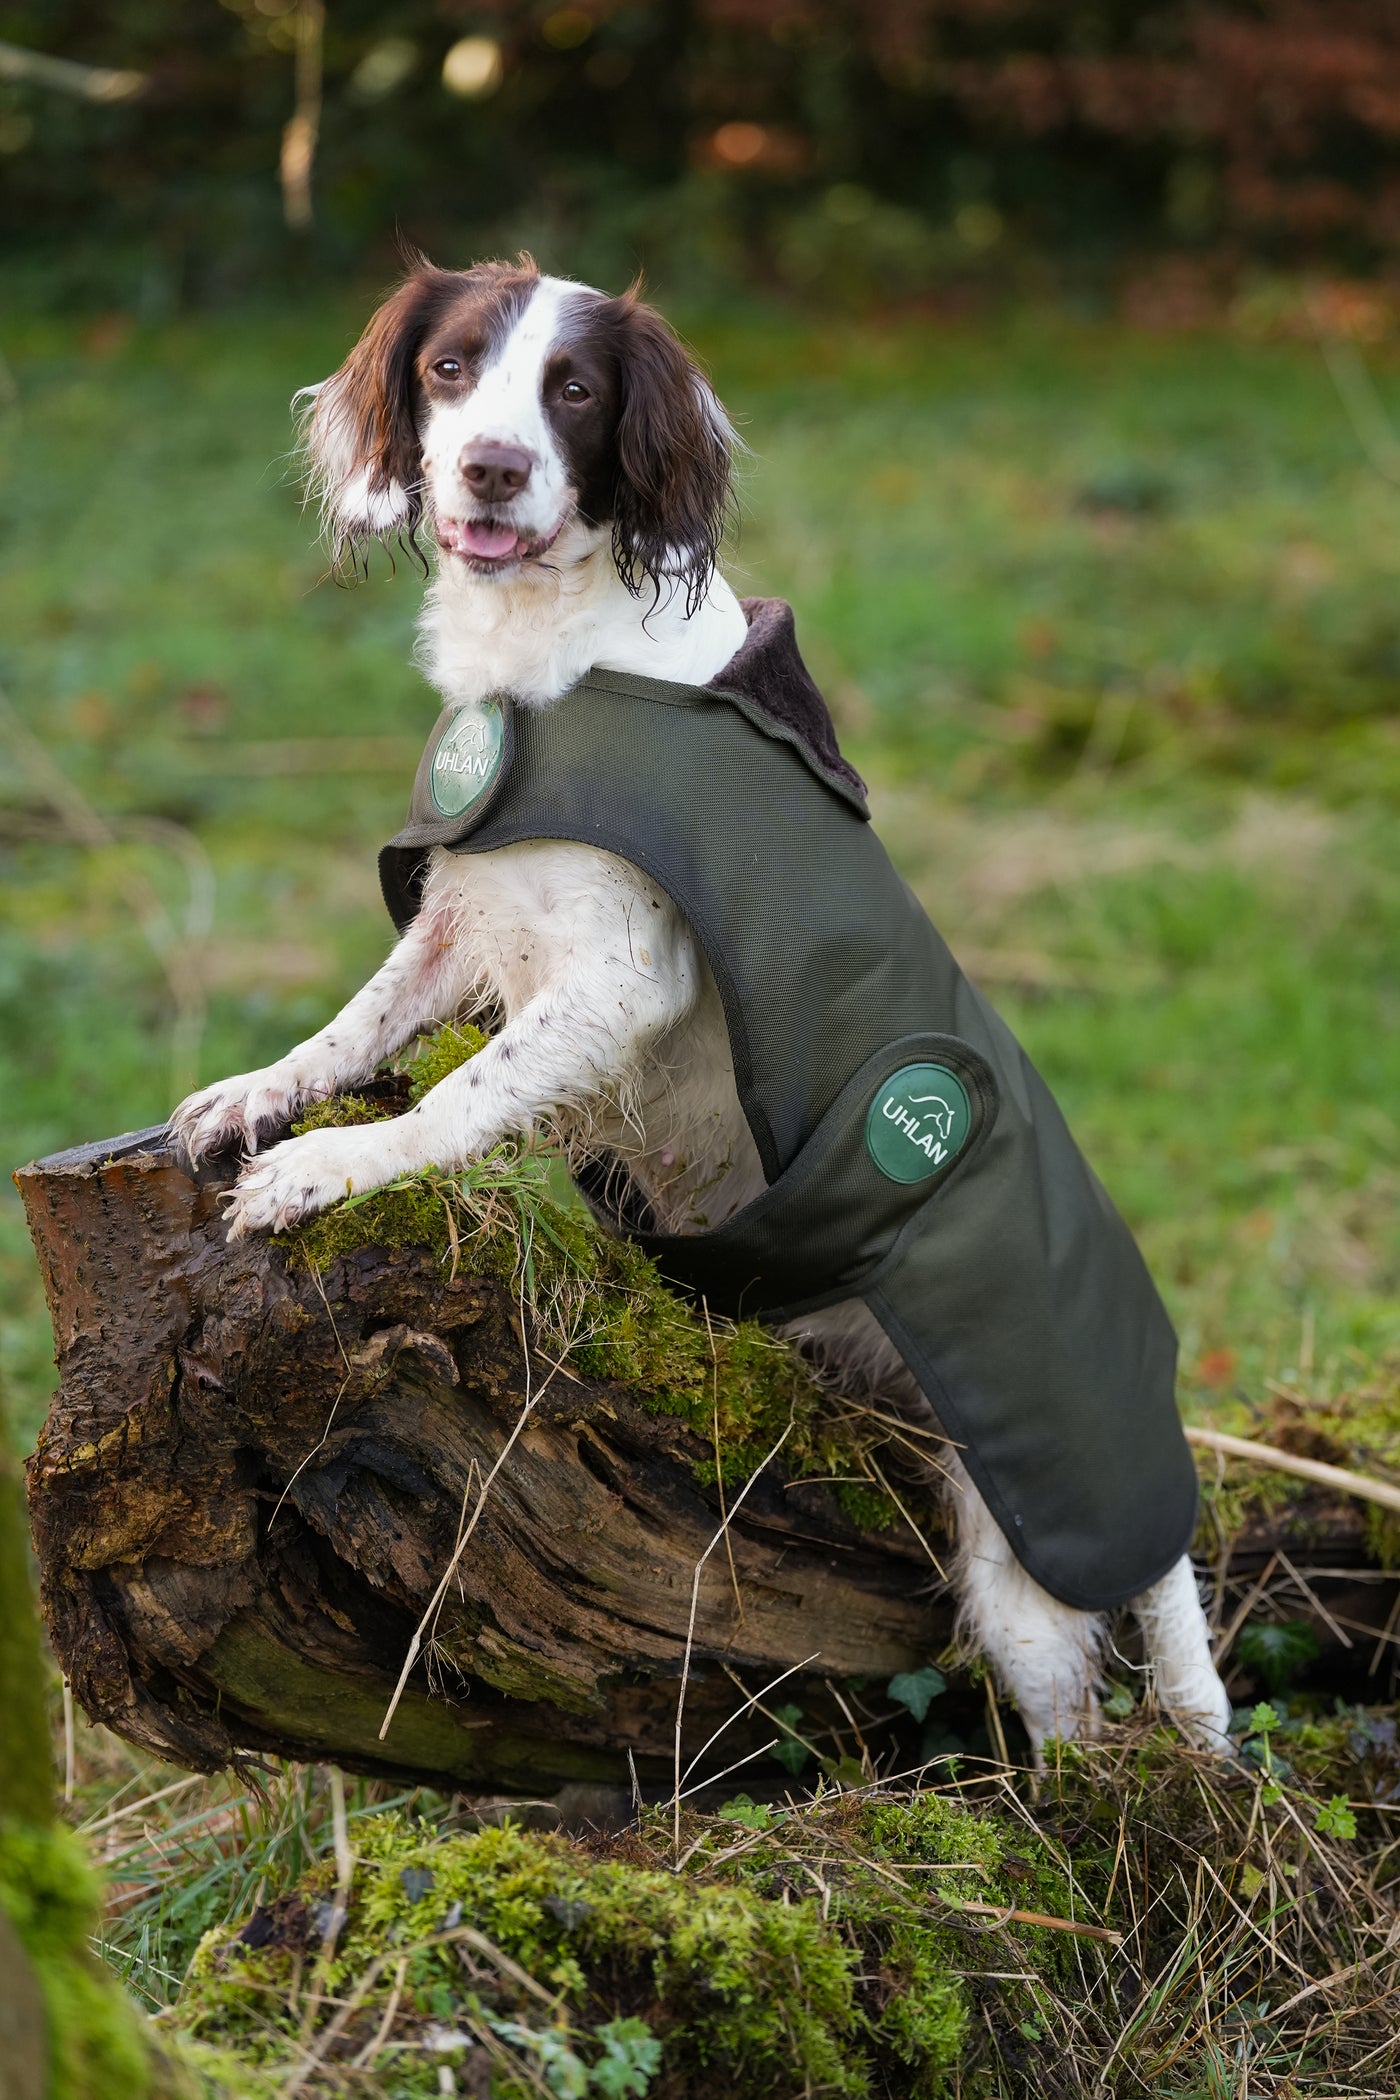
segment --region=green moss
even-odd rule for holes
[[[434,1086],[486,1046],[489,1038],[482,1030],[470,1024],[443,1027],[423,1044],[410,1069],[410,1100],[415,1104]]]
[[[1111,2050],[1133,2090],[1164,2093],[1163,2063],[1176,2069],[1172,2092],[1210,2091],[1220,2023],[1269,2005],[1271,2062],[1316,2065],[1319,2084],[1351,2091],[1350,2058],[1367,2058],[1367,2090],[1390,2090],[1400,2053],[1388,2009],[1400,1970],[1379,1948],[1394,1921],[1382,1875],[1394,1849],[1389,1804],[1400,1780],[1393,1711],[1383,1707],[1280,1718],[1275,1734],[1284,1792],[1272,1800],[1250,1763],[1214,1766],[1183,1752],[1165,1729],[1131,1725],[1059,1758],[1032,1788],[988,1772],[919,1792],[823,1791],[813,1800],[756,1805],[742,1796],[710,1816],[682,1810],[678,1855],[669,1810],[645,1812],[617,1839],[532,1835],[510,1825],[469,1835],[388,1809],[354,1819],[354,1886],[333,1959],[318,1942],[336,1876],[327,1858],[273,1902],[273,1931],[254,1949],[225,1929],[205,1940],[175,2018],[276,2079],[304,2057],[309,1983],[324,2007],[359,2007],[307,2097],[345,2093],[344,2066],[378,2033],[386,2053],[362,2075],[400,2100],[432,2100],[439,2059],[422,2045],[432,2022],[460,2036],[459,2088],[510,2100],[539,2095],[548,2051],[576,2067],[552,2092],[608,2094],[604,2037],[615,2022],[660,2045],[661,2061],[634,2090],[657,2100],[786,2100],[817,2093],[859,2100],[1014,2100],[1094,2085]],[[1347,2008],[1334,2055],[1320,2056],[1312,2001],[1287,2011],[1300,1971],[1270,1924],[1293,1904],[1305,1890],[1316,1965]],[[1219,1942],[1232,1982],[1181,1953]]]
[[[286,1248],[291,1266],[314,1269],[323,1275],[336,1260],[368,1247],[394,1250],[417,1247],[443,1253],[450,1242],[446,1210],[434,1182],[423,1177],[414,1186],[380,1191],[351,1203],[336,1204],[291,1234],[279,1236],[277,1243]]]
[[[152,2054],[141,2017],[91,1955],[88,1943],[98,1924],[100,1886],[75,1837],[65,1829],[0,1824],[0,1903],[17,1932],[40,1985],[47,2012],[50,2057],[49,2100],[143,2100],[152,2087]]]
[[[851,1521],[864,1531],[882,1532],[893,1528],[898,1520],[898,1513],[883,1491],[855,1479],[837,1482],[833,1491],[838,1502]]]
[[[550,1162],[511,1142],[454,1177],[430,1170],[384,1190],[333,1206],[280,1241],[292,1264],[324,1272],[338,1259],[365,1247],[420,1247],[523,1289],[549,1345],[585,1376],[624,1384],[649,1411],[675,1419],[707,1447],[694,1469],[702,1482],[740,1486],[786,1430],[782,1464],[789,1476],[835,1481],[834,1496],[849,1518],[866,1530],[888,1529],[901,1519],[863,1458],[882,1438],[862,1431],[847,1407],[837,1413],[796,1352],[755,1321],[705,1320],[663,1280],[655,1264],[630,1243],[609,1238],[583,1210],[561,1206],[550,1193]],[[412,1066],[415,1099],[485,1045],[477,1029],[448,1028],[431,1038]],[[386,1111],[359,1097],[345,1096],[316,1105],[298,1129],[376,1120]]]
[[[478,1028],[465,1024],[446,1026],[424,1041],[407,1070],[409,1105],[416,1105],[432,1087],[485,1047],[490,1038]],[[331,1127],[351,1127],[392,1119],[396,1111],[392,1105],[351,1093],[334,1095],[309,1105],[291,1127],[295,1136]]]
[[[585,2065],[595,2056],[600,2021],[639,2016],[661,2043],[663,2089],[703,2100],[789,2100],[794,2093],[932,2100],[985,2088],[964,2083],[977,2006],[965,1973],[986,1968],[983,1913],[968,1923],[961,1902],[1075,1915],[1074,1889],[1031,1824],[972,1811],[955,1794],[865,1798],[837,1792],[803,1808],[684,1819],[682,1871],[669,1868],[670,1817],[645,1815],[635,1833],[611,1843],[528,1833],[513,1826],[443,1836],[391,1810],[359,1824],[352,1902],[323,1987],[334,2003],[364,1991],[363,2012],[345,2047],[358,2049],[382,2019],[398,1962],[404,1964],[399,2030],[410,2033],[431,2017],[495,2049],[497,2098],[527,2089],[498,2044],[506,2020],[553,2027]],[[209,1936],[198,1954],[178,2017],[193,2032],[236,2046],[269,2072],[290,2058],[300,2016],[295,1987],[309,1957],[306,1924],[333,1895],[334,1871],[327,1861],[298,1886],[285,1943],[249,1948],[226,1931]],[[1033,2017],[1047,1991],[1079,1988],[1065,1935],[1005,1920],[996,1929],[999,2017],[1004,2025]]]
[[[891,1930],[882,1968],[893,1987],[886,2005],[872,2023],[874,2032],[912,2076],[911,2094],[935,2093],[945,2088],[942,2074],[957,2062],[968,2027],[968,2007],[959,1981],[947,1972],[947,1956],[929,1931],[902,1924]]]
[[[862,1850],[877,1858],[940,1866],[951,1870],[928,1883],[944,1903],[955,1907],[960,1899],[970,1897],[1054,1916],[1073,1916],[1075,1905],[1070,1881],[1028,1825],[1016,1830],[1011,1843],[1004,1823],[970,1812],[957,1797],[930,1790],[912,1796],[867,1802],[861,1810]],[[1024,1936],[1043,1974],[1058,1975],[1069,1953],[1069,1941],[1057,1934],[1027,1927]]]
[[[391,1687],[378,1678],[330,1674],[285,1646],[275,1646],[236,1616],[207,1653],[210,1676],[271,1734],[292,1738],[331,1757],[372,1759],[384,1755],[379,1733]],[[606,1785],[616,1778],[616,1757],[603,1748],[543,1739],[526,1731],[514,1735],[504,1722],[493,1727],[487,1771],[482,1770],[483,1739],[450,1701],[412,1688],[403,1695],[395,1714],[392,1742],[394,1756],[402,1765],[440,1773],[443,1782],[466,1788],[490,1784],[490,1761],[511,1770],[520,1789],[558,1787],[562,1777]],[[524,1696],[578,1704],[578,1685],[561,1686],[540,1671],[525,1681]]]
[[[326,1986],[347,1995],[387,1948],[408,1959],[406,2012],[482,2027],[483,2013],[540,2012],[514,1985],[509,1967],[476,1961],[469,1990],[456,1944],[429,1945],[457,1920],[557,1997],[571,2032],[579,2035],[620,2006],[642,2011],[661,2040],[668,2089],[778,2100],[803,2090],[850,2098],[897,2089],[913,2100],[941,2093],[962,2046],[968,2016],[960,1982],[950,1974],[945,1945],[911,1918],[890,1924],[889,1887],[872,1874],[859,1892],[846,1882],[835,1905],[781,1886],[764,1887],[759,1874],[675,1873],[624,1858],[593,1858],[566,1840],[506,1828],[440,1839],[395,1814],[376,1818],[358,1845],[354,1901]],[[294,2016],[269,2022],[269,2010],[291,1979],[285,1950],[247,1950],[224,1933],[205,1941],[180,2013],[193,2032],[218,2034],[269,2065],[290,2048]],[[329,1870],[302,1890],[312,1905],[329,1893]],[[368,2000],[363,2025],[371,2033],[388,1986]],[[895,2087],[879,2072],[885,2058],[900,2066]],[[878,1992],[868,1990],[871,1962],[878,1963]]]
[[[932,1791],[906,1798],[872,1801],[862,1806],[860,1828],[867,1847],[873,1858],[976,1866],[979,1880],[989,1883],[1003,1859],[1003,1839],[995,1824],[968,1811],[958,1799]],[[947,1886],[967,1892],[969,1885],[965,1876]]]
[[[358,1126],[390,1119],[393,1111],[386,1106],[353,1094],[331,1096],[310,1104],[292,1126],[293,1135],[299,1136],[325,1128]]]

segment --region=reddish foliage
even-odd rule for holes
[[[791,41],[795,25],[813,40],[848,38],[872,54],[885,77],[954,103],[975,136],[1045,142],[1070,133],[1201,157],[1219,178],[1219,229],[1251,241],[1267,233],[1304,246],[1351,229],[1382,249],[1400,243],[1400,172],[1391,165],[1400,132],[1400,11],[1365,0],[1214,0],[1214,4],[1111,7],[1090,15],[1056,0],[852,0],[700,0],[706,22],[746,36]]]

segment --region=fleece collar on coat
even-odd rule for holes
[[[773,724],[795,736],[811,754],[818,770],[842,782],[864,800],[866,784],[840,752],[829,711],[801,656],[796,639],[793,609],[782,599],[750,598],[740,601],[750,628],[746,639],[730,662],[708,683],[712,690],[739,694]]]

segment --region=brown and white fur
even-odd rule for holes
[[[521,707],[552,707],[595,665],[701,684],[717,675],[745,639],[745,616],[715,565],[728,494],[732,430],[711,388],[660,318],[631,295],[618,299],[536,272],[527,261],[454,273],[420,267],[380,310],[341,370],[315,391],[307,441],[313,481],[334,539],[352,547],[424,527],[439,552],[421,623],[420,663],[449,704],[507,690]],[[625,1161],[669,1231],[718,1225],[763,1188],[762,1169],[737,1096],[722,1003],[697,939],[668,897],[625,861],[580,844],[539,842],[472,856],[435,854],[419,914],[378,973],[325,1028],[268,1068],[231,1078],[185,1100],[172,1125],[193,1158],[239,1142],[249,1155],[230,1203],[233,1233],[286,1227],[339,1199],[431,1165],[458,1168],[515,1132],[580,1130]],[[1107,1621],[1056,1602],[1022,1570],[956,1455],[944,1452],[954,1505],[962,1629],[1016,1702],[1037,1754],[1046,1737],[1091,1731]],[[256,1151],[305,1102],[356,1084],[425,1029],[464,1010],[490,1013],[498,1025],[488,1046],[396,1121],[308,1134]],[[1229,1717],[1188,1559],[1134,1602],[1160,1701],[1198,1741],[1222,1744]],[[888,1339],[858,1299],[796,1322],[789,1330],[843,1382],[932,1427],[932,1412]]]

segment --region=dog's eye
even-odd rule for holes
[[[447,357],[436,361],[432,369],[439,378],[449,381],[455,381],[461,376],[462,368],[460,361],[454,358]]]
[[[561,397],[564,401],[573,404],[578,404],[588,401],[591,397],[589,390],[581,383],[576,380],[571,380],[562,387]]]

